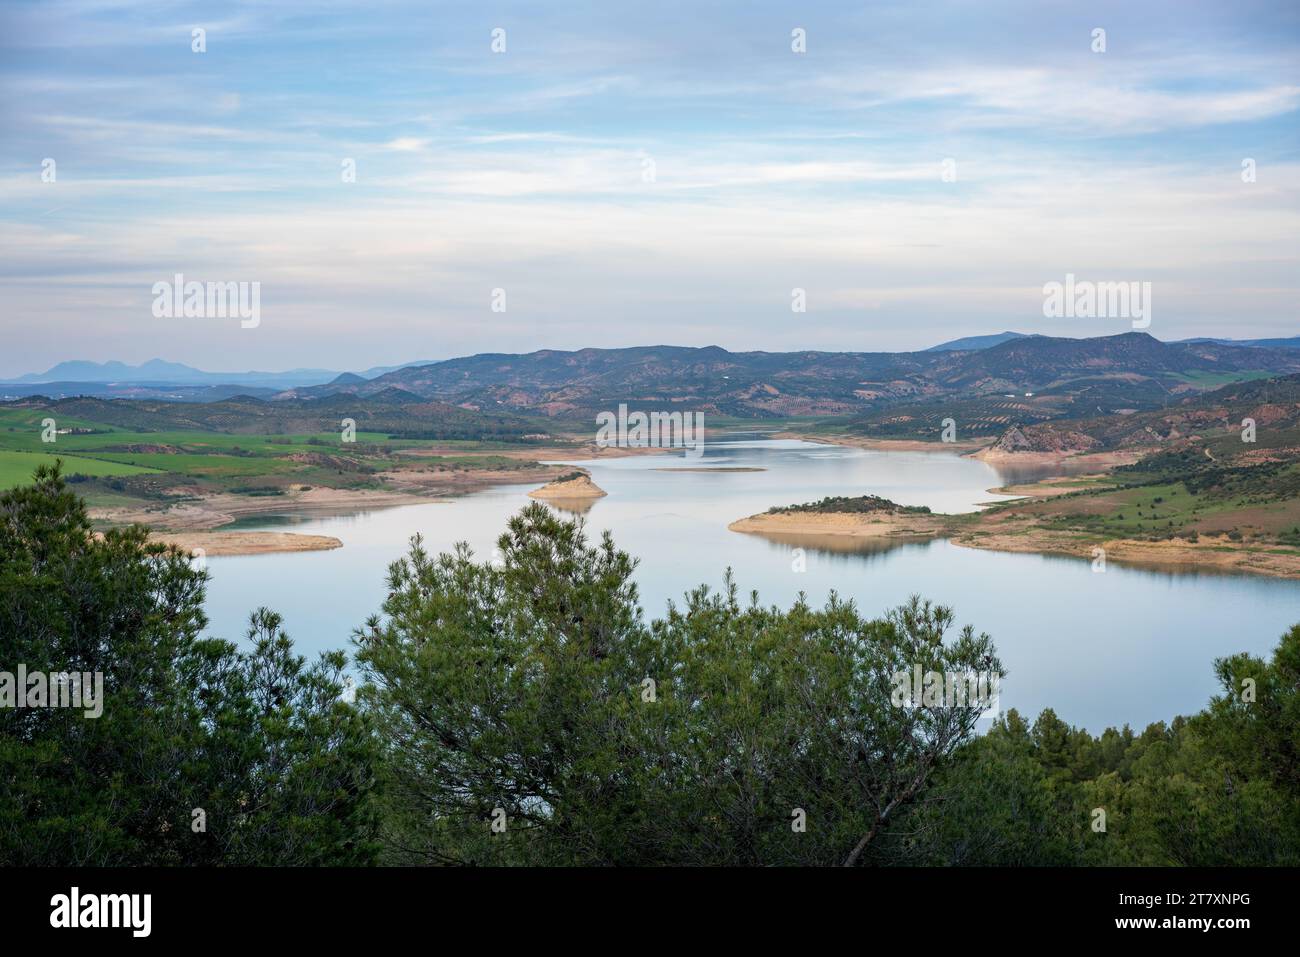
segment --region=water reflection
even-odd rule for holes
[[[590,512],[597,499],[592,497],[580,497],[566,498],[553,496],[543,500],[546,504],[570,516],[582,516]]]

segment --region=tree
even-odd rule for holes
[[[1300,862],[1300,792],[1297,757],[1300,734],[1300,626],[1286,632],[1270,661],[1241,654],[1215,662],[1222,692],[1198,715],[1150,725],[1141,735],[1109,728],[1099,738],[1068,726],[1047,708],[1030,728],[1014,712],[982,738],[965,745],[931,791],[931,798],[897,830],[912,840],[903,847],[932,863],[1010,864],[1015,863],[1151,866],[1295,865]]]
[[[597,546],[587,544],[581,521],[567,522],[535,503],[513,518],[500,542],[501,564],[475,562],[466,546],[432,559],[418,541],[389,572],[389,597],[357,638],[367,700],[383,741],[389,846],[395,860],[434,863],[865,863],[871,844],[902,809],[923,794],[933,774],[973,732],[980,706],[900,705],[894,700],[898,674],[1001,672],[988,637],[967,630],[945,644],[952,613],[916,599],[883,620],[865,621],[851,604],[835,598],[818,611],[801,600],[788,610],[740,605],[731,580],[719,595],[700,587],[663,619],[645,625],[631,578],[635,563],[605,535]]]
[[[415,539],[408,557],[391,566],[383,623],[373,618],[359,637],[357,658],[367,682],[360,695],[374,709],[380,739],[386,743],[387,839],[392,859],[405,862],[488,863],[604,863],[617,854],[619,822],[636,821],[634,767],[620,751],[628,739],[623,726],[634,717],[641,679],[655,667],[630,578],[635,564],[606,537],[598,547],[588,546],[578,525],[562,522],[538,504],[511,520],[500,542],[503,564],[475,563],[465,545],[432,559]]]
[[[926,800],[918,803],[893,832],[883,853],[891,863],[939,866],[1010,866],[1065,865],[1073,862],[1072,842],[1061,822],[1071,809],[1068,802],[1063,806],[1050,781],[1049,772],[1039,760],[1028,726],[1014,708],[996,721],[987,733],[960,748],[951,764],[939,774]]]
[[[363,863],[374,859],[372,742],[364,716],[339,699],[343,654],[328,655],[310,667],[294,654],[276,616],[262,609],[254,615],[248,652],[227,642],[201,638],[206,575],[176,550],[150,543],[142,526],[93,534],[82,501],[66,489],[57,466],[37,469],[34,484],[0,494],[0,666],[15,694],[17,669],[45,676],[49,688],[68,686],[59,675],[89,675],[87,690],[102,682],[102,698],[94,708],[0,707],[0,863],[35,865],[133,865]]]

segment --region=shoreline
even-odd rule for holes
[[[177,497],[174,501],[155,504],[92,506],[87,511],[97,526],[147,525],[161,534],[214,532],[236,522],[291,513],[317,517],[420,504],[445,504],[460,496],[504,485],[525,485],[550,482],[571,466],[538,462],[542,456],[555,464],[551,454],[573,453],[574,460],[591,457],[591,448],[539,448],[494,451],[488,454],[534,463],[534,467],[514,469],[488,468],[447,469],[421,467],[419,458],[459,452],[453,449],[420,449],[418,455],[409,455],[412,467],[390,469],[374,474],[386,487],[355,489],[289,485],[281,495],[255,497],[208,489],[198,485],[180,485],[168,490]],[[607,449],[603,458],[662,451],[658,449]]]
[[[1067,452],[1009,452],[987,448],[973,453],[968,456],[994,466],[1001,464],[1013,466],[1061,466],[1070,465],[1108,469],[1123,465],[1133,464],[1151,452],[1151,448],[1115,451],[1075,453]]]
[[[1020,524],[1009,530],[1000,520],[1001,529],[991,531],[979,526],[987,512],[964,515],[875,513],[758,513],[728,524],[729,531],[759,535],[781,544],[804,542],[816,548],[819,540],[855,540],[869,546],[944,539],[959,547],[1094,560],[1096,547],[1105,550],[1105,560],[1124,565],[1183,572],[1196,571],[1260,575],[1277,578],[1300,579],[1300,550],[1281,546],[1223,542],[1152,541],[1096,538]]]
[[[1004,552],[1074,558],[1087,561],[1095,560],[1094,549],[1104,550],[1105,561],[1127,566],[1184,573],[1195,571],[1257,575],[1294,580],[1300,579],[1300,551],[1282,546],[1256,546],[1217,541],[1213,543],[1192,543],[1184,541],[1146,541],[1131,539],[1081,539],[1046,530],[1031,529],[1019,534],[956,534],[948,538],[956,546]]]
[[[402,505],[444,503],[448,501],[445,496],[425,496],[409,492],[315,488],[260,500],[229,493],[197,493],[189,500],[164,507],[93,507],[88,510],[93,521],[113,526],[140,524],[147,525],[159,535],[172,535],[206,533],[217,534],[223,527],[239,521],[288,513],[321,516],[359,512],[375,508],[397,507]],[[226,530],[225,534],[239,534],[234,530]]]
[[[1032,482],[1013,483],[985,490],[990,494],[1013,496],[1022,499],[1034,499],[1043,500],[1078,491],[1087,491],[1100,480],[1105,478],[1106,472],[1090,472],[1084,474],[1064,476],[1052,476]]]
[[[944,538],[963,548],[1091,559],[1093,547],[1105,548],[1108,560],[1136,566],[1251,574],[1300,580],[1300,551],[1282,546],[1212,541],[1109,539],[1046,528],[1008,517],[1003,510],[993,508],[963,515],[868,513],[763,513],[738,519],[726,526],[731,531],[768,537],[788,543],[801,539],[883,546]],[[184,496],[181,501],[164,505],[94,507],[88,511],[98,526],[149,525],[152,539],[215,556],[329,550],[343,545],[337,538],[276,531],[245,531],[223,528],[234,523],[289,513],[316,516],[355,514],[369,510],[420,504],[448,504],[452,498],[498,486],[550,482],[572,465],[558,463],[518,469],[425,470],[417,467],[378,473],[389,485],[382,489],[289,488],[283,496],[254,497],[187,486],[172,490]],[[1018,501],[1043,501],[1090,487],[1115,466],[1141,452],[1058,455],[1054,453],[1000,453],[997,464],[1092,464],[1098,471],[1056,476],[989,489],[990,494],[1016,496]],[[857,439],[786,432],[775,436],[872,450],[962,453],[963,442],[944,445],[913,440]],[[556,499],[555,504],[581,514],[604,492],[558,495],[559,489],[535,489],[530,498]],[[591,449],[511,450],[517,457],[545,455],[550,451],[590,457]],[[609,448],[602,457],[661,453],[661,448]],[[707,470],[665,467],[650,470],[658,472]]]
[[[847,539],[889,547],[888,543],[943,538],[958,546],[1013,553],[1067,557],[1093,561],[1095,548],[1103,549],[1107,560],[1123,565],[1160,570],[1256,575],[1300,580],[1300,550],[1275,543],[1232,542],[1219,538],[1194,542],[1183,539],[1146,540],[1104,537],[1041,527],[1030,521],[1009,519],[1001,506],[1012,502],[994,502],[977,512],[961,515],[891,516],[886,520],[864,521],[860,513],[786,515],[760,514],[737,520],[727,527],[733,531],[763,535],[780,542]],[[1115,467],[1139,461],[1152,450],[1142,449],[1085,453],[1053,452],[1006,452],[989,447],[994,438],[947,444],[910,440],[878,439],[788,431],[774,436],[880,451],[954,451],[992,465],[1061,467],[1061,473],[1030,482],[1012,483],[986,490],[991,494],[1015,496],[1015,503],[1042,502],[1073,492],[1090,490]]]
[[[997,440],[997,436],[978,437],[950,443],[934,442],[915,439],[888,439],[849,435],[788,431],[775,432],[770,438],[777,439],[794,439],[873,451],[910,451],[969,454],[984,449]]]
[[[955,453],[993,465],[1020,466],[1056,466],[1093,468],[1103,471],[1122,465],[1132,464],[1151,452],[1152,448],[1097,452],[1038,452],[1030,451],[1008,452],[991,448],[999,436],[979,436],[950,443],[913,439],[887,439],[848,435],[784,431],[774,434],[773,438],[794,439],[873,451],[913,451],[943,453]],[[1059,476],[1050,476],[1048,480],[1068,477],[1063,473]]]

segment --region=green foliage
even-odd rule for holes
[[[931,510],[928,506],[904,506],[879,496],[870,495],[852,497],[842,496],[826,497],[816,502],[769,508],[769,513],[857,513],[883,512],[908,514],[930,514]]]
[[[911,671],[1003,674],[990,639],[967,628],[952,636],[952,611],[915,598],[880,619],[867,619],[835,595],[820,609],[801,599],[786,610],[741,600],[729,574],[720,592],[702,586],[649,622],[639,607],[632,557],[537,503],[511,519],[496,562],[477,562],[466,547],[434,557],[415,539],[407,557],[391,565],[383,610],[358,633],[359,705],[341,701],[345,656],[337,651],[310,665],[296,654],[277,614],[254,611],[243,646],[201,637],[206,576],[177,551],[148,543],[143,527],[92,535],[82,503],[54,467],[38,470],[35,483],[0,495],[0,671],[103,673],[102,715],[88,718],[81,709],[0,707],[0,863],[36,865],[339,865],[377,863],[600,865],[1300,865],[1300,624],[1285,634],[1270,660],[1240,654],[1215,663],[1222,693],[1191,718],[1091,735],[1046,710],[1031,723],[1012,710],[976,737],[976,704],[898,706],[896,676]]]
[[[41,466],[52,466],[62,458],[64,470],[73,475],[94,477],[151,474],[152,470],[132,465],[63,454],[58,455],[46,452],[11,451],[0,449],[0,492],[27,483],[36,469]]]
[[[91,424],[100,429],[108,427],[145,436],[142,441],[163,441],[162,434],[170,434],[182,443],[195,433],[229,433],[243,438],[313,433],[336,443],[342,417],[353,418],[359,433],[380,437],[391,435],[437,439],[522,441],[522,435],[539,431],[533,420],[502,413],[481,413],[452,404],[423,400],[411,394],[389,389],[381,394],[363,397],[339,393],[312,399],[287,399],[268,401],[245,395],[209,402],[189,402],[81,397],[50,399],[38,396],[0,405],[0,425],[15,421],[27,427],[47,414],[61,423]],[[219,435],[215,444],[228,445]]]
[[[0,668],[13,674],[21,662],[28,672],[102,674],[102,714],[89,718],[83,709],[0,707],[0,863],[26,865],[351,864],[374,860],[372,741],[365,716],[339,699],[345,656],[334,652],[310,667],[294,653],[276,615],[263,609],[253,614],[247,653],[224,641],[199,638],[206,576],[177,551],[148,543],[142,526],[93,536],[81,501],[65,487],[57,468],[41,468],[33,484],[0,495]],[[205,830],[194,827],[200,809]]]
[[[1300,855],[1300,625],[1285,634],[1270,663],[1244,654],[1221,660],[1215,666],[1224,692],[1193,718],[1151,725],[1142,735],[1109,729],[1098,738],[1067,726],[1047,709],[1030,729],[1015,711],[1010,712],[988,734],[966,746],[932,789],[932,800],[913,813],[903,830],[908,837],[887,849],[914,864],[1045,864],[1183,866],[1297,865]],[[1105,832],[1092,829],[1097,810],[1105,811]]]
[[[565,522],[535,503],[511,520],[498,563],[476,563],[465,546],[433,559],[416,540],[408,557],[392,565],[384,610],[358,636],[358,660],[369,683],[362,691],[386,745],[387,847],[398,862],[597,864],[833,864],[857,862],[876,835],[924,791],[932,774],[973,732],[977,706],[899,708],[891,701],[892,677],[919,664],[925,671],[1001,673],[989,639],[968,629],[945,643],[952,612],[915,600],[880,621],[863,620],[851,604],[834,598],[820,611],[799,602],[788,611],[740,604],[731,581],[721,595],[700,587],[662,620],[644,623],[631,579],[635,563],[605,535],[598,545],[587,544],[581,522]],[[507,828],[495,834],[489,824],[503,812]],[[792,828],[799,808],[807,817],[806,831]]]

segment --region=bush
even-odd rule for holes
[[[662,619],[644,623],[631,578],[635,563],[605,535],[597,546],[587,543],[581,522],[565,522],[535,503],[513,518],[499,543],[500,563],[477,563],[466,547],[433,558],[414,539],[409,556],[391,566],[384,610],[358,636],[358,658],[368,682],[361,692],[387,745],[384,775],[390,859],[400,863],[685,864],[836,864],[868,861],[878,839],[912,803],[921,799],[933,774],[973,732],[978,706],[900,708],[891,700],[899,673],[1001,672],[989,638],[967,629],[946,642],[952,612],[915,599],[883,619],[867,620],[834,596],[821,610],[799,602],[787,611],[740,603],[730,579],[720,594],[701,586]],[[807,832],[790,827],[797,808],[807,815]]]

